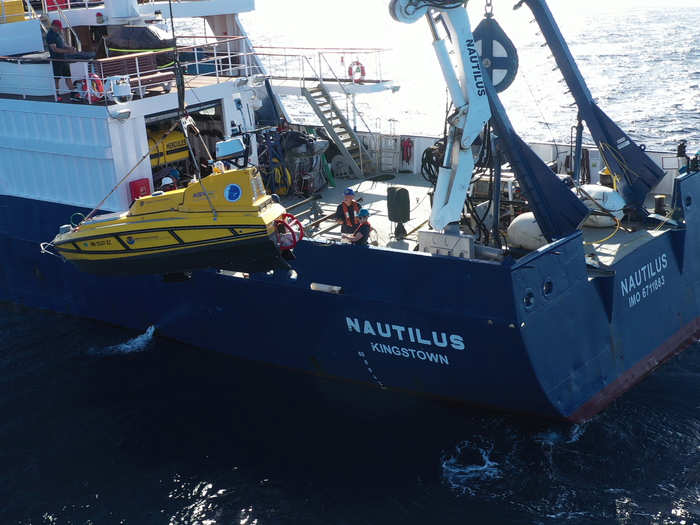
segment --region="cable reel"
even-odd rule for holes
[[[476,48],[481,58],[483,68],[488,71],[496,92],[502,92],[512,84],[517,74],[519,63],[517,51],[513,43],[500,26],[493,16],[492,0],[486,0],[485,17],[473,32]]]

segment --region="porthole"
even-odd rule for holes
[[[523,302],[526,310],[530,310],[530,309],[534,308],[535,302],[535,295],[533,291],[529,289],[527,289],[525,294],[523,298]]]
[[[553,282],[551,279],[547,278],[544,282],[542,288],[542,292],[545,298],[549,297],[553,293],[554,287]]]

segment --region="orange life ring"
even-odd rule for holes
[[[364,82],[366,75],[366,71],[365,67],[359,60],[355,60],[349,65],[348,70],[348,76],[352,81],[354,83],[358,83],[360,84]]]
[[[102,80],[95,73],[91,73],[87,80],[83,78],[80,82],[81,95],[87,100],[92,103],[102,100],[104,96],[104,86]]]
[[[274,223],[276,227],[277,243],[278,247],[281,252],[288,251],[294,248],[304,237],[304,229],[301,223],[293,214],[285,213],[275,220]],[[283,241],[282,235],[286,233],[290,236]]]

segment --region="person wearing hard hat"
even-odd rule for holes
[[[353,245],[366,247],[368,245],[369,237],[372,228],[368,221],[369,215],[369,211],[365,209],[361,209],[358,213],[359,224],[358,225],[352,234],[343,234],[343,238],[351,242]]]
[[[350,188],[346,188],[344,191],[344,197],[342,202],[338,205],[335,216],[336,223],[341,224],[341,234],[353,234],[359,225],[358,211],[359,213],[361,207],[358,202],[354,200],[355,192]]]
[[[169,176],[166,176],[162,178],[160,183],[162,192],[163,191],[169,191],[173,190],[177,188],[177,186],[173,178]]]
[[[72,98],[77,98],[78,94],[75,91],[75,86],[71,78],[69,63],[63,59],[68,55],[76,52],[75,48],[70,46],[66,46],[60,32],[63,26],[60,20],[57,19],[52,21],[46,37],[46,41],[49,49],[55,80],[56,92],[58,96],[59,83],[61,78],[65,78],[67,86],[71,93]],[[60,101],[62,97],[58,97]]]

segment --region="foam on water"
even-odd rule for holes
[[[454,453],[445,455],[441,461],[444,479],[451,488],[463,494],[475,495],[479,483],[489,481],[498,480],[503,476],[498,462],[492,460],[490,456],[494,449],[492,444],[486,449],[470,441],[466,441],[457,445]],[[473,464],[464,464],[464,455],[474,451],[478,453],[476,459],[472,453],[472,460],[477,461]]]
[[[475,501],[489,501],[519,509],[535,523],[602,523],[614,516],[618,523],[654,522],[681,523],[664,517],[695,518],[700,507],[700,492],[698,462],[700,431],[700,422],[686,417],[694,408],[692,401],[685,405],[675,401],[675,411],[662,408],[674,402],[659,396],[651,396],[661,405],[639,406],[633,403],[622,410],[611,409],[587,423],[572,426],[560,425],[529,431],[504,419],[488,426],[488,434],[477,433],[460,442],[441,456],[442,482],[457,495]],[[692,382],[692,370],[671,363],[665,380],[667,384],[675,378],[685,383]]]
[[[98,349],[90,349],[89,354],[102,356],[111,355],[128,354],[145,351],[152,340],[155,332],[155,326],[150,325],[144,333],[137,336],[123,343]]]
[[[567,441],[568,444],[575,443],[582,437],[586,430],[587,426],[589,422],[585,422],[587,423],[573,425],[570,430],[569,438]]]

